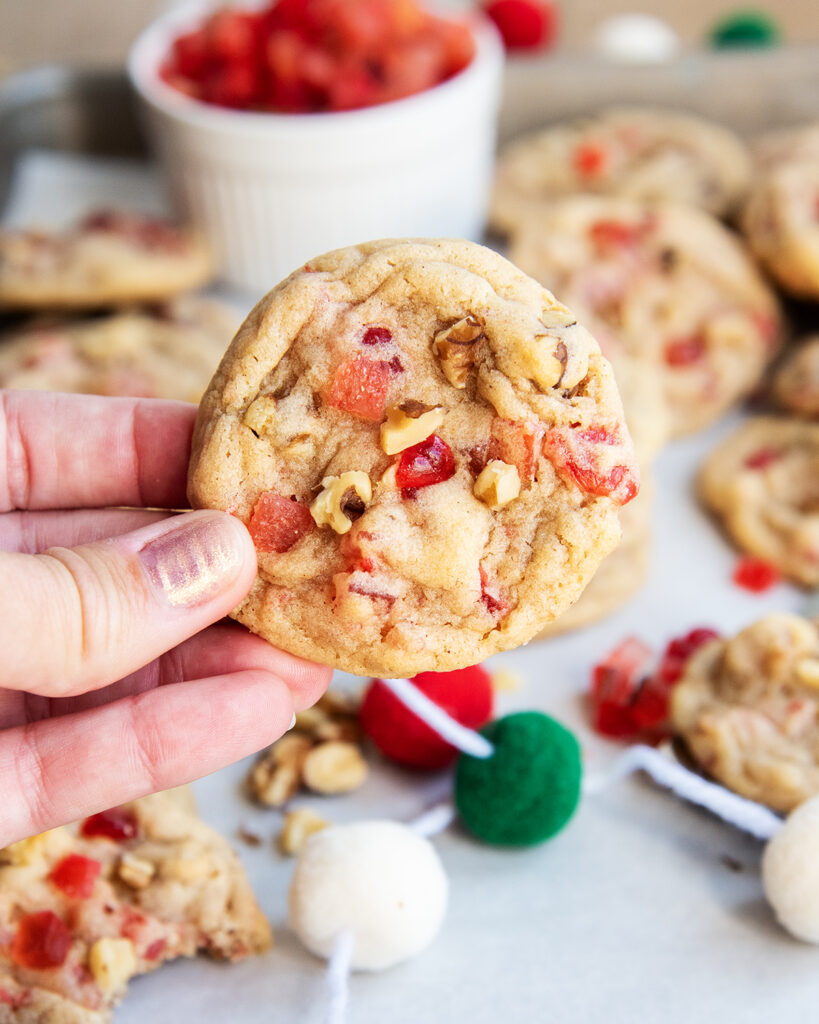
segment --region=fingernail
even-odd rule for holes
[[[138,557],[151,583],[170,605],[177,607],[192,607],[203,604],[220,592],[236,578],[242,564],[243,548],[240,535],[229,518],[209,513],[194,513],[170,521],[173,525],[158,537],[147,542],[138,552]]]
[[[296,713],[294,712],[290,723],[286,731],[290,731],[295,728],[297,720]]]

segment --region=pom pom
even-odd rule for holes
[[[767,843],[762,860],[762,880],[766,895],[781,925],[795,937],[811,943],[819,943],[819,797],[814,797],[801,805],[788,817],[780,831]]]
[[[329,959],[339,934],[351,932],[353,943],[351,968],[372,971],[388,968],[422,951],[436,936],[445,916],[448,886],[446,875],[431,843],[397,822],[371,821],[327,828],[310,836],[298,858],[289,893],[289,924],[305,946],[316,955]]]
[[[597,25],[592,40],[593,48],[604,57],[626,63],[661,63],[672,59],[679,53],[680,39],[671,27],[664,21],[652,15],[636,13],[623,13],[606,18]]]
[[[508,50],[531,50],[544,49],[554,44],[558,25],[558,14],[556,5],[548,0],[484,0],[484,11],[497,27]]]
[[[434,770],[446,767],[458,757],[458,751],[393,695],[381,681],[373,680],[364,697],[359,714],[359,724],[384,756],[403,765],[417,769]],[[493,693],[490,675],[480,665],[469,668],[445,673],[422,672],[412,680],[414,686],[466,728],[479,729],[493,716]]]
[[[718,22],[709,33],[709,39],[712,46],[717,49],[754,48],[765,48],[777,45],[782,36],[776,23],[765,11],[737,11]]]
[[[538,712],[526,712],[509,715],[489,724],[480,732],[496,747],[492,757],[482,759],[463,755],[458,761],[455,779],[455,803],[466,827],[485,842],[499,845],[524,846],[539,843],[556,834],[568,823],[578,805],[582,772],[579,746],[573,734],[553,719]]]

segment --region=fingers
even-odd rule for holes
[[[41,555],[0,554],[0,649],[3,653],[3,686],[51,697],[70,696],[102,687],[133,672],[226,615],[245,596],[256,576],[256,553],[244,524],[223,512],[198,511],[167,519],[124,536],[73,548],[55,548]]]
[[[0,551],[12,551],[35,554],[54,546],[70,547],[123,534],[168,517],[169,513],[142,509],[111,509],[89,510],[82,509],[66,511],[23,511],[0,514]]]
[[[186,477],[196,407],[183,403],[144,399],[111,398],[38,392],[0,392],[0,452],[7,456],[0,460],[0,510],[121,506],[187,508]]]
[[[152,792],[184,783],[212,772],[273,742],[288,728],[295,707],[286,682],[264,671],[248,670],[241,673],[163,687],[97,709],[13,729],[0,736],[0,846]]]

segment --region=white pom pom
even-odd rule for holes
[[[787,819],[779,833],[767,844],[762,861],[762,880],[767,898],[782,926],[796,937],[807,942],[819,943],[819,797],[815,797],[797,808]]]
[[[596,28],[592,40],[593,47],[600,54],[613,60],[632,63],[662,63],[676,56],[680,48],[680,39],[671,27],[664,21],[649,14],[625,13],[612,16],[600,22]]]
[[[330,957],[337,937],[346,930],[353,935],[352,969],[380,970],[394,965],[422,951],[438,933],[446,911],[448,883],[442,865],[432,845],[405,826],[392,821],[373,821],[327,828],[310,836],[299,855],[289,893],[289,924],[307,948],[324,959]]]

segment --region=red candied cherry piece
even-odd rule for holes
[[[0,1003],[7,1005],[13,1010],[17,1010],[26,1006],[31,1000],[31,989],[23,989],[15,994],[4,988],[0,987]]]
[[[204,25],[204,35],[208,56],[213,60],[237,65],[252,60],[258,52],[260,35],[262,25],[258,16],[247,12],[227,8],[215,12]]]
[[[782,453],[775,449],[764,448],[752,453],[745,459],[744,464],[747,468],[757,470],[763,469],[779,459]]]
[[[21,967],[36,970],[52,969],[61,966],[65,961],[71,945],[71,934],[67,926],[56,914],[49,910],[45,910],[25,915],[19,919],[10,951],[11,957]]]
[[[171,51],[171,68],[180,75],[195,80],[199,79],[205,72],[208,58],[205,32],[199,29],[181,36],[174,40]]]
[[[548,46],[554,41],[557,25],[557,12],[554,4],[543,0],[489,0],[484,6],[485,13],[495,22],[507,49],[535,49]]]
[[[442,769],[452,763],[459,752],[399,701],[380,680],[372,680],[364,696],[359,715],[361,727],[385,757],[409,767],[422,770]],[[412,680],[418,689],[464,726],[478,730],[491,719],[493,707],[493,693],[489,674],[480,665],[446,673],[423,672]]]
[[[617,249],[634,247],[641,241],[645,230],[644,226],[640,224],[631,224],[611,219],[600,219],[589,226],[588,233],[591,241],[601,249]]]
[[[594,728],[603,735],[620,738],[632,736],[643,728],[635,721],[632,711],[632,706],[643,677],[644,670],[651,656],[651,649],[637,637],[628,637],[594,667],[592,675],[591,698]]]
[[[101,871],[102,866],[99,861],[76,854],[69,854],[57,863],[49,876],[52,883],[66,895],[74,899],[86,899],[92,895],[94,885]]]
[[[607,149],[599,143],[586,142],[577,144],[572,155],[572,163],[577,174],[584,178],[590,179],[602,177],[606,172],[608,167],[609,154]]]
[[[705,354],[706,350],[705,340],[699,335],[675,339],[667,343],[664,350],[664,358],[667,365],[674,367],[689,366],[701,360]]]
[[[733,574],[733,580],[736,584],[753,593],[763,593],[779,582],[782,576],[778,568],[765,560],[752,556],[748,556],[740,559]]]
[[[165,950],[167,946],[167,940],[164,938],[159,938],[148,945],[143,954],[145,959],[151,961],[159,959],[159,958]]]
[[[506,616],[511,609],[511,605],[501,589],[499,584],[491,581],[483,566],[479,566],[479,572],[481,587],[481,600],[490,614],[502,618]]]
[[[393,335],[389,328],[381,326],[369,326],[365,331],[361,342],[366,345],[376,345],[389,343],[392,339]]]
[[[380,421],[383,417],[390,376],[389,366],[381,360],[373,360],[361,354],[342,363],[336,371],[330,384],[326,399],[326,404],[370,421]]]
[[[207,79],[203,92],[203,99],[215,105],[237,109],[246,109],[257,104],[261,96],[261,78],[256,68],[250,64],[231,63],[219,68]]]
[[[595,450],[601,445],[613,445],[618,443],[618,436],[602,427],[593,427],[583,430],[569,427],[552,429],[546,433],[543,444],[544,453],[561,476],[578,487],[586,494],[609,497],[619,505],[624,505],[635,497],[639,489],[639,472],[636,463],[615,465],[605,476],[599,467],[599,454]]]
[[[283,553],[291,549],[313,526],[313,520],[308,507],[295,500],[278,495],[273,492],[263,492],[253,507],[248,527],[256,549],[261,552],[270,552]]]
[[[492,423],[490,440],[487,455],[488,460],[499,460],[516,467],[523,485],[531,484],[535,477],[538,456],[545,432],[541,425],[524,421],[514,421],[495,418]]]
[[[446,481],[454,475],[455,469],[454,456],[448,444],[435,433],[423,441],[404,450],[401,454],[396,470],[396,484],[401,489],[418,489]]]
[[[127,809],[118,807],[109,809],[91,816],[84,820],[81,827],[81,834],[85,837],[104,837],[118,842],[125,841],[135,838],[138,832],[138,823],[135,815]]]
[[[718,638],[719,634],[711,628],[699,627],[682,636],[671,640],[666,648],[657,670],[644,680],[633,700],[630,711],[631,717],[636,726],[642,730],[652,730],[664,725],[667,721],[669,713],[669,704],[671,691],[681,678],[687,661],[696,650],[711,640]]]
[[[672,686],[678,682],[682,675],[686,663],[693,653],[706,643],[720,636],[716,631],[707,627],[699,627],[682,636],[671,640],[668,644],[664,653],[656,674],[658,680],[667,686]]]

